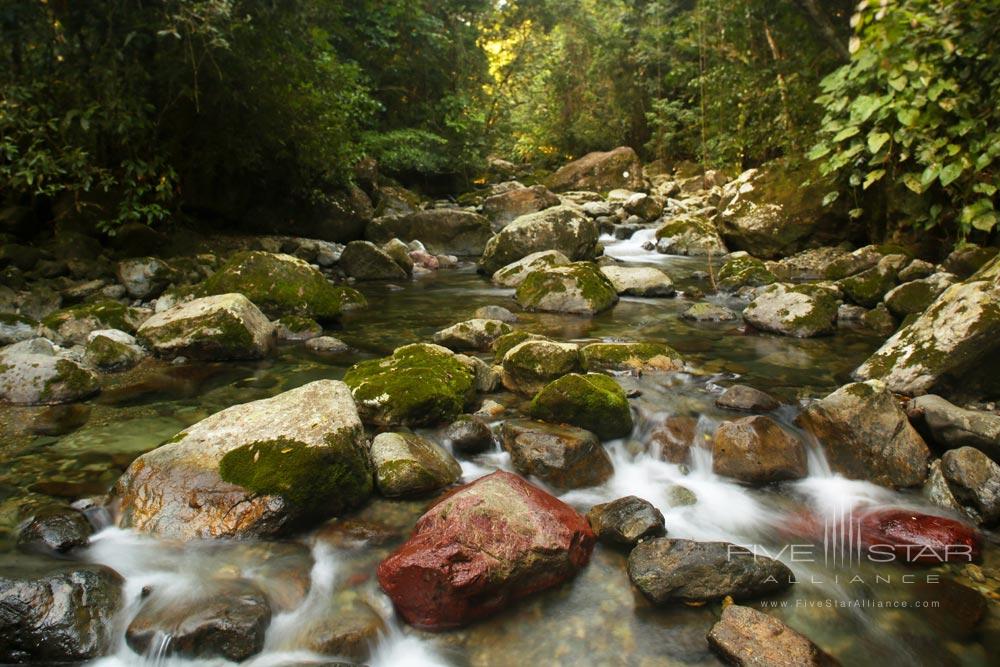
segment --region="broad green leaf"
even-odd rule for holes
[[[883,103],[882,99],[878,97],[865,95],[860,95],[854,102],[851,107],[851,111],[852,119],[860,123],[867,121],[875,111],[879,109]]]
[[[941,185],[946,187],[959,178],[964,170],[964,165],[960,162],[952,162],[941,169],[939,176]]]
[[[940,173],[941,169],[940,163],[933,163],[925,169],[921,176],[921,185],[926,188],[928,186],[936,179]]]
[[[872,131],[868,136],[867,142],[868,144],[868,149],[872,154],[876,154],[891,137],[888,133],[875,131]]]
[[[901,180],[906,187],[917,194],[922,194],[924,190],[924,186],[921,184],[920,179],[915,173],[907,173],[902,176]]]
[[[834,202],[839,196],[839,191],[831,191],[823,198],[822,203],[823,206],[828,206]]]
[[[851,219],[859,219],[863,215],[864,211],[862,208],[855,208],[850,210],[848,214]]]
[[[907,127],[911,127],[915,125],[920,115],[919,111],[915,109],[900,109],[897,113],[897,120],[903,125]]]
[[[838,133],[834,136],[833,141],[835,142],[839,142],[852,137],[860,133],[860,129],[856,126],[849,126]]]
[[[806,155],[807,159],[812,160],[816,160],[828,155],[831,149],[829,145],[825,143],[821,143],[815,145]]]
[[[986,232],[990,232],[996,225],[1000,219],[996,212],[989,212],[976,217],[971,223],[973,228]]]
[[[884,169],[878,169],[868,173],[863,184],[863,189],[866,190],[874,183],[881,179],[886,173]]]
[[[889,79],[889,84],[894,90],[902,92],[906,88],[908,81],[907,77],[904,75],[900,75]]]

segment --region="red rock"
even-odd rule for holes
[[[410,624],[424,629],[440,630],[463,625],[496,612],[512,601],[568,580],[588,562],[596,539],[586,519],[566,504],[511,473],[499,471],[463,486],[445,496],[419,519],[409,540],[380,564],[377,573],[380,585],[393,601],[401,616]]]
[[[892,556],[901,561],[913,563],[971,562],[979,557],[981,542],[980,536],[976,529],[958,520],[895,508],[873,511],[866,514],[859,521],[861,541],[868,549],[869,559],[877,562],[890,560]]]

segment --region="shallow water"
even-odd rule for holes
[[[382,617],[385,628],[367,663],[376,667],[404,665],[718,665],[704,638],[718,615],[719,604],[655,609],[631,588],[625,570],[625,553],[598,544],[590,565],[572,582],[514,605],[503,613],[464,629],[437,635],[402,626],[373,579],[376,563],[402,542],[431,499],[398,502],[377,499],[356,514],[286,542],[171,544],[114,528],[105,529],[76,557],[112,566],[126,578],[129,604],[121,616],[117,651],[97,665],[193,665],[193,661],[168,658],[170,637],[163,637],[142,657],[124,645],[124,628],[138,610],[145,586],[178,598],[197,598],[237,578],[253,580],[266,592],[275,610],[263,653],[245,663],[255,667],[322,663],[330,659],[304,650],[308,636],[336,604],[369,604]],[[817,443],[811,445],[807,480],[753,490],[712,474],[710,450],[697,448],[689,466],[661,462],[644,444],[652,427],[670,415],[696,416],[700,433],[710,433],[719,421],[735,416],[713,406],[722,385],[737,380],[769,391],[791,404],[776,415],[790,429],[798,398],[823,395],[847,381],[850,373],[880,342],[858,331],[812,340],[743,334],[739,323],[689,324],[679,316],[692,302],[683,291],[708,286],[692,274],[709,269],[705,260],[658,255],[641,250],[641,237],[608,245],[607,253],[634,262],[659,264],[670,272],[682,293],[677,299],[627,299],[595,319],[525,313],[519,327],[579,342],[603,339],[664,340],[687,357],[692,372],[619,378],[625,388],[638,390],[636,430],[628,440],[607,443],[616,472],[604,486],[563,493],[561,498],[581,510],[630,493],[649,500],[663,512],[670,536],[758,545],[774,554],[788,541],[787,527],[805,511],[833,521],[860,507],[910,506],[938,514],[914,494],[901,494],[831,474]],[[340,378],[350,364],[411,342],[426,341],[434,331],[468,317],[481,304],[511,305],[512,290],[497,289],[470,267],[424,276],[406,284],[361,284],[371,307],[347,316],[338,335],[356,350],[349,354],[324,358],[290,345],[266,362],[188,366],[149,365],[113,378],[102,395],[81,410],[4,409],[0,421],[5,435],[0,491],[8,532],[14,507],[27,500],[72,499],[106,492],[131,460],[191,424],[229,405],[270,396],[320,378]],[[795,563],[782,552],[799,583],[763,603],[846,664],[988,665],[1000,647],[1000,619],[992,602],[981,621],[975,616],[979,595],[957,584],[971,584],[961,566],[907,568],[835,562]],[[499,450],[462,461],[464,482],[510,465],[509,457]],[[857,599],[895,601],[897,608],[840,607],[837,602]],[[1000,559],[994,543],[986,548],[984,568],[995,570]],[[898,608],[900,601],[939,601],[937,609]],[[684,487],[697,498],[693,504],[677,505],[676,487]],[[516,413],[522,401],[507,395],[498,397]],[[925,583],[929,572],[940,575],[941,583]]]

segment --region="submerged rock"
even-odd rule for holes
[[[707,302],[695,303],[680,316],[684,319],[699,322],[724,322],[739,320],[739,315],[728,308],[715,304]]]
[[[135,459],[116,485],[114,493],[120,500],[119,525],[173,539],[259,537],[281,533],[303,519],[333,514],[364,502],[372,491],[372,474],[363,429],[348,387],[342,382],[319,380],[270,398],[230,407],[203,420],[178,434],[169,442]]]
[[[438,208],[418,211],[402,215],[385,216],[371,220],[365,231],[365,238],[375,243],[384,243],[395,237],[407,242],[419,240],[431,255],[453,255],[465,257],[481,255],[492,234],[489,221],[484,217],[473,212],[457,209]]]
[[[877,562],[890,562],[894,560],[909,563],[939,564],[946,562],[972,562],[980,557],[981,539],[975,529],[953,519],[925,514],[911,510],[891,508],[869,512],[854,520],[858,523],[854,528],[862,547],[874,554]]]
[[[762,665],[806,667],[833,667],[840,664],[807,638],[773,617],[749,607],[732,604],[724,607],[720,620],[711,629],[707,637],[709,645],[728,663],[740,666]]]
[[[522,474],[535,476],[553,487],[563,490],[600,485],[613,475],[612,463],[597,437],[589,431],[571,426],[550,424],[541,421],[523,420],[509,420],[503,424],[501,439],[503,447],[510,454],[513,467]]]
[[[789,587],[792,581],[792,572],[781,562],[752,552],[739,546],[722,542],[699,542],[688,540],[658,538],[638,544],[628,557],[628,572],[631,582],[654,604],[661,605],[673,602],[701,602],[714,600],[729,596],[738,599],[757,597]]]
[[[502,372],[501,377],[503,384],[508,390],[528,395],[534,395],[544,387],[548,382],[579,369],[580,358],[578,345],[545,340],[536,340],[528,339],[516,344],[503,354],[501,361]]]
[[[455,351],[486,351],[490,349],[494,341],[501,336],[510,333],[512,329],[508,324],[499,320],[487,319],[474,319],[458,323],[435,333],[433,337],[434,342]]]
[[[580,351],[580,357],[583,368],[588,371],[616,370],[621,371],[669,371],[683,369],[683,360],[680,354],[671,348],[662,343],[622,342],[620,343],[595,343],[584,346]]]
[[[633,427],[631,412],[625,393],[615,380],[603,374],[589,373],[584,375],[571,373],[549,383],[532,400],[529,410],[532,417],[549,422],[571,424],[595,433],[604,440],[625,437],[631,434]]]
[[[144,654],[155,649],[156,642],[163,637],[169,638],[163,655],[203,659],[220,658],[239,663],[263,651],[266,631],[271,621],[272,614],[267,597],[258,587],[248,580],[233,580],[196,598],[173,599],[168,592],[162,598],[154,591],[152,598],[146,602],[129,625],[126,634],[126,643],[137,653]]]
[[[654,267],[603,266],[600,270],[610,282],[619,295],[646,297],[672,297],[676,292],[672,280],[664,271]]]
[[[242,293],[271,318],[292,315],[309,317],[322,322],[337,319],[345,309],[365,304],[365,298],[352,288],[334,286],[319,271],[300,259],[290,255],[256,251],[236,253],[199,287],[203,294],[210,295]]]
[[[565,581],[587,564],[596,538],[585,519],[567,505],[511,473],[499,471],[462,487],[444,498],[419,519],[409,540],[380,564],[377,573],[380,586],[389,595],[403,619],[416,627],[439,630],[460,626],[495,613],[513,601]]]
[[[713,439],[713,472],[751,484],[761,485],[779,481],[801,479],[807,475],[806,451],[800,440],[780,427],[773,419],[765,416],[752,416],[719,425]]]
[[[384,426],[433,424],[452,420],[463,411],[475,392],[475,372],[448,349],[436,345],[414,344],[397,348],[390,357],[360,362],[351,367],[344,376],[344,382],[351,388],[363,420],[367,423]]]
[[[520,217],[491,238],[487,243],[480,262],[481,269],[489,275],[510,264],[537,252],[553,250],[563,253],[570,261],[589,260],[595,256],[599,233],[596,222],[575,208],[563,205]]]
[[[183,357],[202,360],[258,359],[266,355],[273,344],[274,328],[265,315],[242,294],[234,293],[205,297],[175,306],[146,320],[139,329],[138,338],[157,355],[163,357]]]
[[[370,452],[375,471],[375,481],[380,494],[390,497],[419,495],[439,490],[457,481],[461,476],[461,467],[451,454],[437,444],[417,435],[408,433],[381,433],[372,440]]]
[[[645,539],[664,536],[666,532],[663,514],[649,502],[635,496],[627,496],[608,503],[595,505],[587,514],[588,520],[598,539],[606,543],[631,547]]]
[[[1000,277],[989,272],[989,267],[1000,267],[1000,260],[995,260],[969,281],[948,287],[921,316],[898,331],[877,351],[854,372],[857,379],[881,379],[894,392],[914,396],[935,392],[939,393],[955,387],[970,387],[972,376],[978,374],[989,393],[997,393],[997,355],[1000,345]]]
[[[563,166],[549,177],[544,183],[553,191],[560,192],[575,190],[589,190],[605,192],[618,188],[637,190],[643,186],[642,169],[638,156],[631,147],[619,147],[607,152],[593,152]]]
[[[408,274],[393,258],[373,243],[366,241],[353,241],[347,244],[340,258],[339,263],[345,274],[358,280],[401,280],[407,278]]]
[[[836,292],[821,286],[805,284],[799,285],[776,283],[763,289],[743,312],[743,317],[748,323],[761,330],[801,338],[832,334],[836,327],[838,304]]]
[[[618,301],[618,295],[613,285],[594,264],[586,262],[577,262],[569,265],[539,270],[530,273],[518,287],[515,296],[519,305],[528,310],[565,313],[592,316],[613,307]]]
[[[112,647],[115,626],[114,619],[122,604],[124,580],[116,572],[102,565],[73,563],[62,561],[36,560],[31,563],[5,563],[0,570],[0,661],[7,663],[72,663],[95,659],[107,653]]]
[[[716,406],[728,409],[755,412],[769,412],[777,409],[781,405],[778,401],[768,394],[755,388],[744,385],[734,385],[727,388],[715,401]]]
[[[866,480],[889,487],[902,488],[921,485],[926,478],[930,452],[926,444],[909,422],[905,413],[883,383],[875,381],[848,384],[808,407],[797,418],[796,423],[805,430],[815,436],[823,447],[832,469],[850,478]]]
[[[343,354],[351,350],[350,346],[336,337],[328,336],[318,336],[305,341],[305,347],[315,353],[327,355]]]

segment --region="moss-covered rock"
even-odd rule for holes
[[[502,368],[501,378],[504,386],[509,390],[528,395],[533,395],[552,380],[579,369],[579,347],[574,344],[543,340],[526,340],[510,348],[500,361]]]
[[[371,447],[371,456],[375,471],[375,480],[380,494],[390,497],[421,495],[439,490],[457,481],[461,476],[461,467],[454,457],[439,445],[412,433],[381,433],[374,438]]]
[[[248,251],[235,254],[198,288],[203,295],[214,295],[230,293],[242,293],[269,316],[298,315],[310,317],[321,322],[336,319],[344,310],[365,304],[365,298],[358,292],[350,288],[333,285],[318,271],[302,260],[289,255],[255,251]]]
[[[0,346],[8,345],[32,338],[36,335],[36,331],[38,326],[38,322],[26,316],[16,314],[4,313],[0,313]]]
[[[502,268],[533,253],[548,250],[558,250],[572,261],[592,259],[595,255],[598,242],[599,232],[596,222],[575,208],[567,206],[557,206],[538,212],[520,217],[491,238],[487,243],[480,262],[481,269],[488,274],[492,274]]]
[[[533,418],[558,423],[567,423],[593,432],[603,439],[621,438],[631,434],[633,426],[631,412],[624,392],[615,380],[605,375],[590,373],[584,375],[573,373],[564,376],[548,384],[535,396],[530,405],[530,413]]]
[[[348,388],[342,382],[319,380],[270,398],[231,407],[194,424],[166,444],[137,458],[118,482],[115,491],[121,503],[119,525],[173,539],[262,537],[280,534],[305,520],[329,516],[361,504],[371,495],[373,479],[364,432]]]
[[[892,262],[887,260],[892,256],[882,258],[876,266],[844,279],[838,283],[844,294],[852,303],[868,308],[872,308],[882,301],[885,295],[896,286],[898,271]]]
[[[556,250],[545,250],[530,254],[510,264],[499,269],[492,274],[492,279],[495,284],[506,287],[516,288],[531,272],[541,269],[556,266],[564,266],[571,262],[565,254]]]
[[[366,241],[353,241],[348,243],[340,257],[340,265],[345,274],[357,280],[400,280],[407,278],[407,272],[387,253],[373,243]]]
[[[890,290],[884,297],[885,305],[894,316],[902,318],[912,314],[918,314],[926,310],[941,293],[955,282],[955,278],[952,274],[944,273],[937,273],[925,278],[911,281],[898,286]]]
[[[837,318],[838,302],[836,290],[820,285],[803,284],[799,285],[776,283],[763,289],[744,311],[743,316],[748,323],[759,329],[784,335],[802,338],[830,334],[835,330]]]
[[[264,357],[270,349],[274,339],[274,327],[260,310],[243,295],[234,293],[205,297],[175,306],[148,319],[138,330],[138,338],[158,356],[170,358],[181,356],[193,359],[208,360],[252,359]]]
[[[148,354],[137,344],[135,338],[124,332],[116,330],[99,330],[92,333],[88,338],[84,354],[84,359],[89,365],[104,371],[124,370],[135,365]]]
[[[658,228],[655,235],[657,240],[656,248],[659,253],[691,256],[724,255],[727,251],[726,247],[718,233],[714,222],[702,215],[689,215],[672,219]]]
[[[946,289],[927,310],[900,329],[854,373],[857,379],[882,379],[892,391],[913,396],[929,393],[952,393],[957,389],[969,390],[977,386],[985,396],[1000,397],[1000,368],[998,362],[1000,347],[1000,279],[994,278],[956,284]]]
[[[502,336],[510,333],[512,329],[509,324],[498,320],[477,318],[455,324],[435,333],[433,337],[434,342],[455,351],[485,351],[490,349],[494,341]]]
[[[583,347],[580,351],[581,364],[584,370],[591,371],[615,370],[622,371],[665,371],[678,370],[683,367],[683,360],[680,354],[665,344],[648,342],[622,342],[618,343],[594,343]]]
[[[48,405],[74,402],[90,397],[100,391],[100,385],[94,374],[73,361],[50,354],[27,351],[10,350],[0,355],[0,400],[17,405]]]
[[[496,339],[491,346],[495,359],[498,363],[502,361],[507,352],[517,345],[528,340],[547,341],[556,342],[547,337],[522,330],[517,330],[501,336]]]
[[[595,264],[587,262],[577,262],[569,265],[540,270],[530,273],[517,289],[515,296],[518,303],[527,310],[568,313],[591,316],[613,307],[618,302],[618,294],[611,282],[602,274]]]
[[[275,333],[278,340],[293,341],[307,341],[322,336],[323,332],[323,327],[313,319],[301,316],[289,315],[277,319],[274,323]]]
[[[739,315],[730,309],[720,305],[708,302],[701,302],[694,304],[680,315],[683,319],[698,322],[724,322],[739,320]]]
[[[128,307],[115,301],[102,300],[75,306],[57,311],[42,320],[42,325],[60,339],[73,344],[85,344],[88,335],[93,331],[103,329],[116,329],[134,334],[139,326],[148,314],[138,309]]]
[[[415,344],[396,349],[391,356],[361,362],[351,367],[345,375],[344,382],[351,388],[363,420],[367,423],[379,425],[413,425],[432,424],[452,420],[462,412],[475,393],[475,374],[471,368],[457,359],[451,351],[437,345]]]
[[[643,297],[672,297],[676,292],[672,280],[665,272],[656,267],[608,266],[601,266],[600,271],[610,282],[619,295],[623,295]]]
[[[730,255],[718,272],[718,282],[720,287],[730,290],[735,290],[745,286],[757,287],[771,284],[776,282],[776,278],[772,272],[768,270],[764,262],[744,252],[735,252]]]

